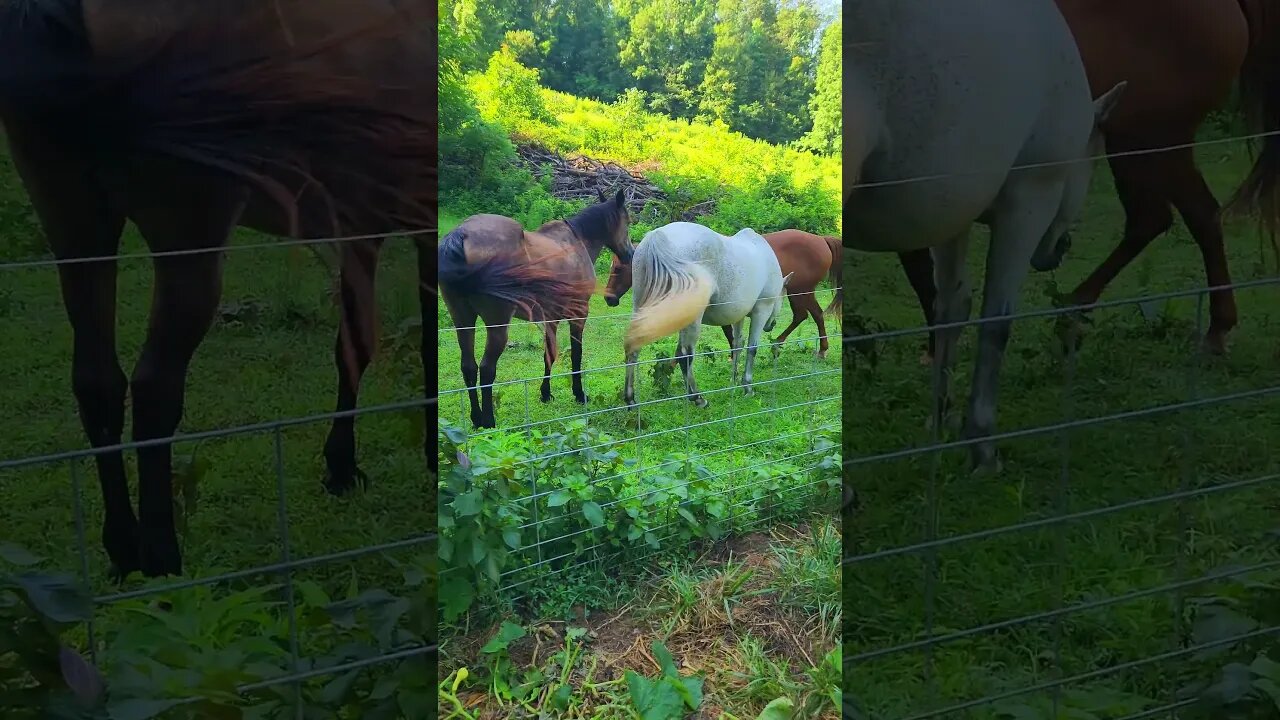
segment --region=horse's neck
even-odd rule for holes
[[[592,263],[596,261],[603,249],[604,241],[588,237],[582,231],[579,224],[574,222],[575,218],[569,218],[558,223],[566,239],[571,239],[583,245]]]

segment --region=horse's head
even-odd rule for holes
[[[1073,163],[1069,168],[1058,213],[1042,238],[1032,258],[1032,266],[1038,271],[1049,271],[1057,268],[1071,245],[1071,229],[1083,209],[1089,188],[1094,162],[1089,159],[1103,154],[1105,150],[1105,140],[1102,127],[1123,94],[1128,81],[1122,81],[1094,101],[1094,123],[1081,162]]]
[[[609,216],[611,220],[609,224],[609,236],[605,239],[605,244],[623,263],[629,263],[634,252],[634,247],[630,239],[629,229],[630,225],[630,218],[626,203],[625,192],[623,188],[619,188],[613,200],[608,199],[602,191],[597,191],[601,205],[608,205]]]
[[[630,261],[623,262],[615,255],[613,259],[607,283],[604,292],[604,298],[607,305],[611,307],[617,306],[622,298],[632,287],[632,267]]]

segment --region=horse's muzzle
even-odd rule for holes
[[[1064,233],[1059,239],[1052,252],[1048,258],[1043,258],[1033,254],[1032,263],[1034,269],[1039,272],[1046,272],[1056,270],[1060,265],[1072,244],[1072,238],[1070,233]]]
[[[618,306],[619,302],[619,298],[614,295],[605,295],[604,298],[606,305],[610,307],[614,307]]]
[[[619,253],[615,253],[620,261],[624,263],[629,263],[632,259],[634,251],[629,249]]]

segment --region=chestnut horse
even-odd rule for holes
[[[133,440],[150,442],[138,449],[139,498],[136,518],[119,448],[95,455],[105,511],[102,541],[119,581],[138,569],[147,577],[183,573],[174,523],[170,442],[181,420],[188,365],[212,324],[221,294],[222,250],[235,226],[301,239],[359,235],[370,239],[321,245],[338,261],[342,323],[334,351],[339,369],[338,410],[353,409],[360,377],[377,347],[373,274],[384,235],[435,228],[436,86],[424,69],[437,65],[435,5],[424,0],[230,0],[214,3],[191,0],[0,0],[0,113],[12,156],[56,259],[66,312],[73,329],[72,385],[84,429],[94,449],[121,444],[126,394],[132,392]],[[133,220],[153,253],[154,288],[147,336],[131,378],[124,374],[115,348],[116,259],[125,220]],[[328,490],[340,494],[362,477],[356,467],[353,420],[335,419],[325,447]],[[435,270],[427,262],[428,235],[417,234],[423,323]]]
[[[825,358],[829,346],[823,315],[838,315],[842,306],[843,289],[841,285],[842,246],[838,238],[816,235],[796,229],[788,229],[762,235],[777,257],[783,276],[789,276],[785,288],[793,316],[791,323],[774,342],[782,343],[791,332],[811,316],[819,330],[820,342],[819,357]],[[614,258],[604,293],[606,304],[615,307],[632,286],[631,265]],[[835,296],[825,309],[821,308],[814,295],[815,288],[824,278],[828,279],[835,290]],[[733,347],[732,325],[724,325],[722,329],[729,344]]]
[[[1217,202],[1195,163],[1191,142],[1210,111],[1223,107],[1238,79],[1240,104],[1254,132],[1280,131],[1280,0],[1057,0],[1078,44],[1095,97],[1124,79],[1129,81],[1126,94],[1104,126],[1108,155],[1180,145],[1169,151],[1109,157],[1109,163],[1127,220],[1119,246],[1068,297],[1072,306],[1096,303],[1107,285],[1155,239],[1173,226],[1172,208],[1177,208],[1201,252],[1209,287],[1231,284]],[[1227,211],[1258,212],[1273,241],[1280,217],[1276,185],[1280,174],[1280,136],[1264,137],[1253,167],[1227,205]],[[935,295],[932,260],[928,251],[912,251],[898,255],[929,324],[933,324]],[[1224,353],[1227,335],[1238,321],[1233,291],[1224,289],[1210,294],[1210,325],[1205,338],[1209,351]]]
[[[438,248],[439,289],[454,323],[461,354],[461,370],[470,398],[472,424],[478,428],[496,428],[492,391],[497,363],[507,343],[512,317],[543,323],[545,376],[541,388],[541,401],[551,401],[550,374],[558,355],[557,330],[560,320],[567,320],[570,330],[573,396],[582,405],[588,401],[582,386],[582,341],[590,297],[596,289],[595,262],[604,247],[609,247],[617,257],[630,262],[633,250],[629,235],[630,219],[626,208],[624,192],[620,189],[612,200],[600,193],[600,201],[567,219],[548,222],[534,231],[526,231],[517,221],[503,216],[483,214],[471,216],[443,237]],[[474,348],[477,317],[485,320],[486,340],[483,357],[477,367]],[[477,377],[481,394],[477,398]]]

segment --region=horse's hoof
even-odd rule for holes
[[[973,477],[981,477],[997,475],[1003,473],[1003,463],[994,444],[986,442],[971,446],[971,465]]]
[[[749,397],[755,395],[755,391],[750,385],[744,387],[743,395]]]
[[[933,356],[928,350],[922,351],[919,361],[920,365],[924,367],[928,367],[932,365],[933,361]]]
[[[1225,356],[1227,353],[1226,333],[1211,331],[1204,337],[1202,345],[1204,349],[1208,354],[1219,357]]]
[[[151,578],[182,575],[182,564],[181,555],[175,538],[169,541],[161,543],[143,543],[140,554],[141,571],[144,577]]]
[[[332,468],[328,469],[323,484],[325,490],[332,495],[339,497],[346,495],[358,486],[362,490],[368,488],[369,478],[360,468],[353,464],[347,467],[336,469]]]
[[[471,416],[471,422],[474,429],[482,429],[484,426],[484,421],[482,416],[473,413]]]
[[[110,582],[116,585],[124,585],[128,579],[132,574],[140,569],[137,563],[127,566],[122,566],[112,562],[108,569],[108,578]]]
[[[817,357],[820,359],[825,360],[827,355],[827,350],[819,350],[817,353]]]
[[[696,406],[700,408],[705,408],[709,406],[709,402],[701,396],[697,396],[692,400]]]
[[[587,405],[589,398],[584,394],[575,396],[575,402],[582,405]]]
[[[554,399],[553,395],[548,392],[542,394],[540,398],[542,403],[546,403],[550,402]]]

